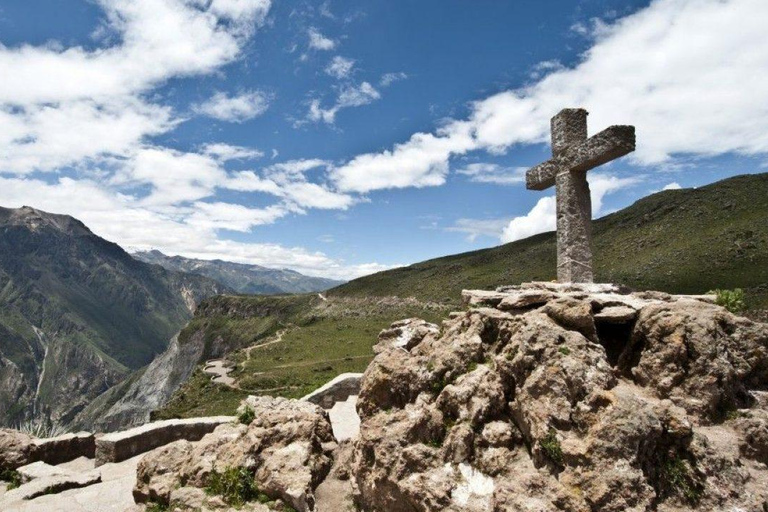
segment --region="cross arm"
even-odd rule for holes
[[[558,156],[532,168],[526,173],[526,188],[533,190],[543,190],[554,185],[557,174],[563,170],[584,172],[627,154],[635,150],[635,130],[633,126],[617,125],[608,128],[591,137],[581,144],[571,146],[561,152]]]

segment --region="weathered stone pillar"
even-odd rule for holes
[[[556,176],[557,242],[557,276],[559,282],[589,283],[594,281],[592,266],[591,239],[591,198],[589,186],[585,172],[564,171]]]

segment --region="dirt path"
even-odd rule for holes
[[[246,355],[246,359],[250,361],[251,355],[251,351],[255,349],[261,348],[272,345],[283,341],[283,336],[289,331],[289,326],[277,332],[274,340],[265,343],[253,345],[245,349]]]
[[[222,359],[216,359],[207,361],[203,371],[204,372],[212,375],[211,382],[222,384],[235,388],[235,382],[234,378],[230,377],[229,373],[233,368],[225,366],[225,361]]]

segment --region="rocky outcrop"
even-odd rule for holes
[[[313,492],[329,472],[332,462],[332,453],[336,446],[327,415],[322,409],[311,403],[272,397],[249,397],[241,407],[252,409],[254,418],[248,425],[230,423],[221,426],[198,442],[178,441],[147,454],[139,463],[134,498],[139,503],[150,501],[167,504],[171,502],[195,503],[203,497],[199,490],[212,485],[212,480],[234,471],[238,478],[246,477],[245,485],[252,486],[269,499],[280,499],[301,512],[314,510],[315,500]],[[227,504],[223,497],[216,503],[225,509]]]
[[[363,377],[358,407],[362,422],[351,469],[358,506],[370,511],[593,511],[764,510],[768,505],[768,468],[766,464],[766,404],[760,394],[768,385],[768,325],[753,323],[710,303],[711,297],[686,297],[655,293],[635,293],[610,285],[567,285],[536,283],[491,292],[465,292],[468,311],[451,315],[440,331],[431,328],[424,334],[417,321],[392,327],[415,335],[407,340],[384,331],[376,356]]]

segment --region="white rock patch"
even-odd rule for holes
[[[495,488],[494,479],[482,473],[466,463],[462,463],[457,466],[462,477],[463,481],[452,490],[451,498],[458,506],[470,508],[473,510],[491,510],[491,497]]]

